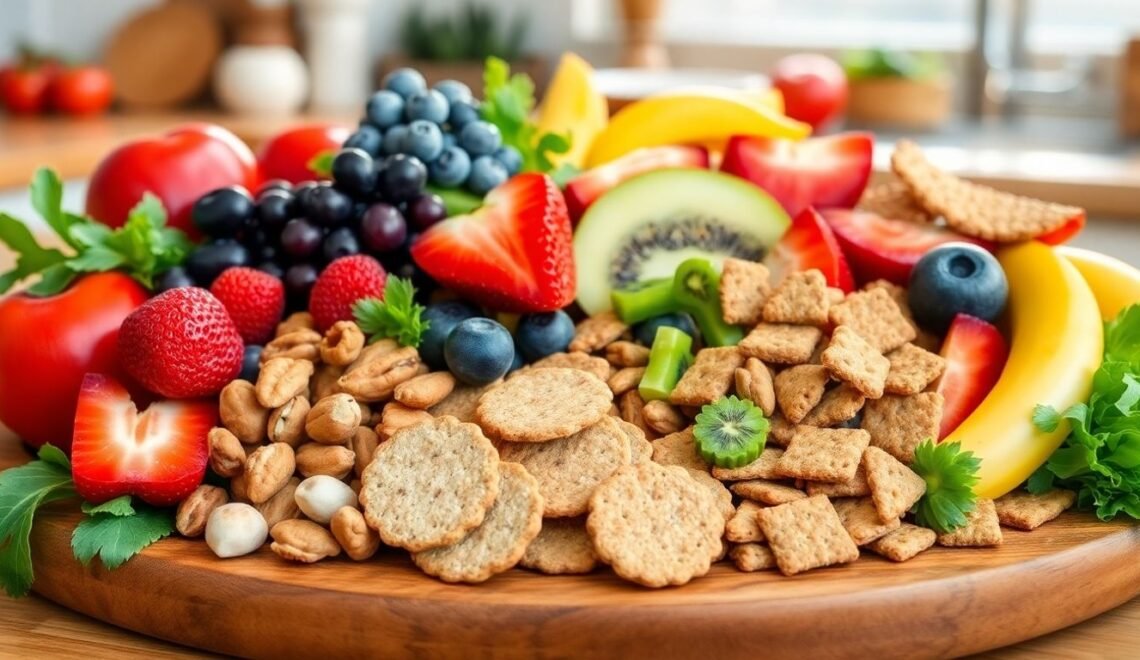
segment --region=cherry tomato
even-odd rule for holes
[[[53,109],[76,115],[98,114],[105,111],[112,101],[113,85],[111,77],[107,71],[99,67],[91,66],[82,66],[61,71],[53,80],[50,89]]]
[[[191,221],[190,214],[194,202],[204,194],[218,188],[239,184],[253,191],[258,185],[257,165],[252,151],[232,133],[218,126],[209,124],[186,124],[160,136],[127,143],[108,154],[98,166],[91,177],[86,199],[86,213],[114,228],[126,222],[129,211],[149,190],[163,202],[169,216],[169,225],[186,231],[193,239],[201,235]]]
[[[835,61],[825,56],[816,54],[798,54],[785,57],[778,61],[772,71],[773,86],[783,94],[786,115],[809,124],[816,129],[842,113],[847,103],[848,89],[845,73]]]
[[[11,67],[0,71],[0,99],[9,112],[16,114],[37,114],[46,110],[49,90],[54,72],[54,67],[42,66],[32,67]]]
[[[309,162],[317,155],[324,151],[340,149],[350,133],[348,128],[340,125],[315,123],[299,126],[279,133],[268,140],[259,150],[258,157],[261,174],[264,180],[277,179],[285,179],[295,184],[318,178],[309,167]]]
[[[79,389],[85,373],[90,372],[117,374],[117,339],[121,322],[148,298],[146,290],[133,279],[121,273],[110,272],[84,276],[62,293],[46,298],[17,293],[0,301],[0,421],[35,448],[48,442],[65,450],[69,449]]]

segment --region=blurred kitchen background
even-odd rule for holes
[[[1015,192],[1086,206],[1093,220],[1081,242],[1140,264],[1140,43],[1140,0],[429,0],[0,0],[0,62],[16,62],[29,47],[37,55],[98,64],[109,73],[115,89],[110,110],[92,116],[0,114],[0,191],[24,184],[38,164],[50,164],[69,177],[81,177],[117,142],[192,118],[219,122],[254,144],[287,125],[313,119],[354,122],[366,97],[386,70],[411,63],[432,78],[456,77],[477,84],[484,56],[499,55],[543,83],[562,51],[576,51],[597,68],[597,82],[614,106],[667,86],[712,84],[764,88],[773,65],[783,56],[804,52],[826,54],[845,66],[850,92],[845,116],[827,128],[873,128],[879,135],[876,165],[884,169],[892,140],[904,135],[917,137],[940,166]],[[0,207],[16,204],[14,194],[0,192]]]

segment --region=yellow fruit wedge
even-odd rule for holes
[[[728,92],[714,94],[705,89],[698,92],[668,94],[642,99],[623,108],[611,118],[609,125],[596,138],[586,161],[587,168],[608,162],[639,148],[675,144],[714,144],[736,134],[755,135],[796,140],[804,139],[812,132],[810,126],[789,118],[767,106],[751,100],[744,100]]]
[[[1034,241],[1003,248],[997,255],[1009,282],[1010,355],[1000,378],[982,404],[943,442],[961,442],[961,449],[972,451],[982,460],[975,492],[982,498],[996,498],[1017,487],[1050,456],[1070,431],[1064,423],[1054,433],[1043,433],[1033,426],[1031,418],[1035,405],[1042,404],[1062,410],[1089,397],[1092,375],[1101,363],[1103,350],[1103,327],[1096,299],[1076,268],[1050,247]]]
[[[583,59],[576,54],[567,52],[563,54],[537,112],[537,127],[540,135],[549,132],[571,135],[571,149],[565,154],[553,155],[552,160],[559,165],[565,163],[581,167],[597,135],[606,127],[609,118],[607,101],[594,84],[592,67]]]
[[[1063,246],[1055,249],[1077,268],[1091,289],[1098,303],[1103,320],[1107,321],[1113,319],[1124,308],[1140,302],[1140,270],[1118,259],[1094,251],[1078,248]]]

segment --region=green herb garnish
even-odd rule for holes
[[[85,508],[88,514],[77,526],[72,535],[71,544],[75,558],[86,566],[97,556],[106,568],[113,570],[156,541],[171,534],[174,529],[174,514],[168,509],[161,509],[142,504],[131,504],[129,495],[95,507]]]
[[[30,535],[35,514],[40,505],[77,496],[71,478],[70,464],[65,453],[48,443],[39,449],[39,460],[0,472],[0,582],[11,597],[26,596],[34,579],[30,547]]]
[[[511,75],[509,65],[497,57],[487,57],[484,73],[484,98],[480,108],[482,118],[498,127],[502,135],[503,144],[514,147],[522,156],[522,171],[553,172],[557,167],[551,159],[551,154],[563,154],[569,151],[571,144],[569,135],[550,133],[538,134],[538,128],[530,117],[535,106],[534,83],[525,73]]]
[[[978,481],[977,473],[982,461],[969,451],[962,452],[959,443],[936,443],[928,439],[916,447],[912,469],[926,481],[926,492],[913,508],[917,524],[932,529],[941,534],[951,532],[967,523],[967,515],[976,507],[976,496],[972,488]]]
[[[357,323],[363,332],[370,337],[373,342],[382,338],[393,338],[402,346],[418,346],[424,332],[429,328],[429,322],[421,317],[425,308],[415,302],[416,289],[407,278],[390,277],[386,280],[383,300],[372,298],[360,299],[353,307],[353,313]]]

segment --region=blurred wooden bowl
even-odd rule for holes
[[[854,122],[868,124],[886,124],[918,129],[938,126],[947,120],[951,112],[952,98],[950,81],[944,78],[917,80],[901,78],[875,78],[850,82],[848,103],[846,112],[848,119]]]

